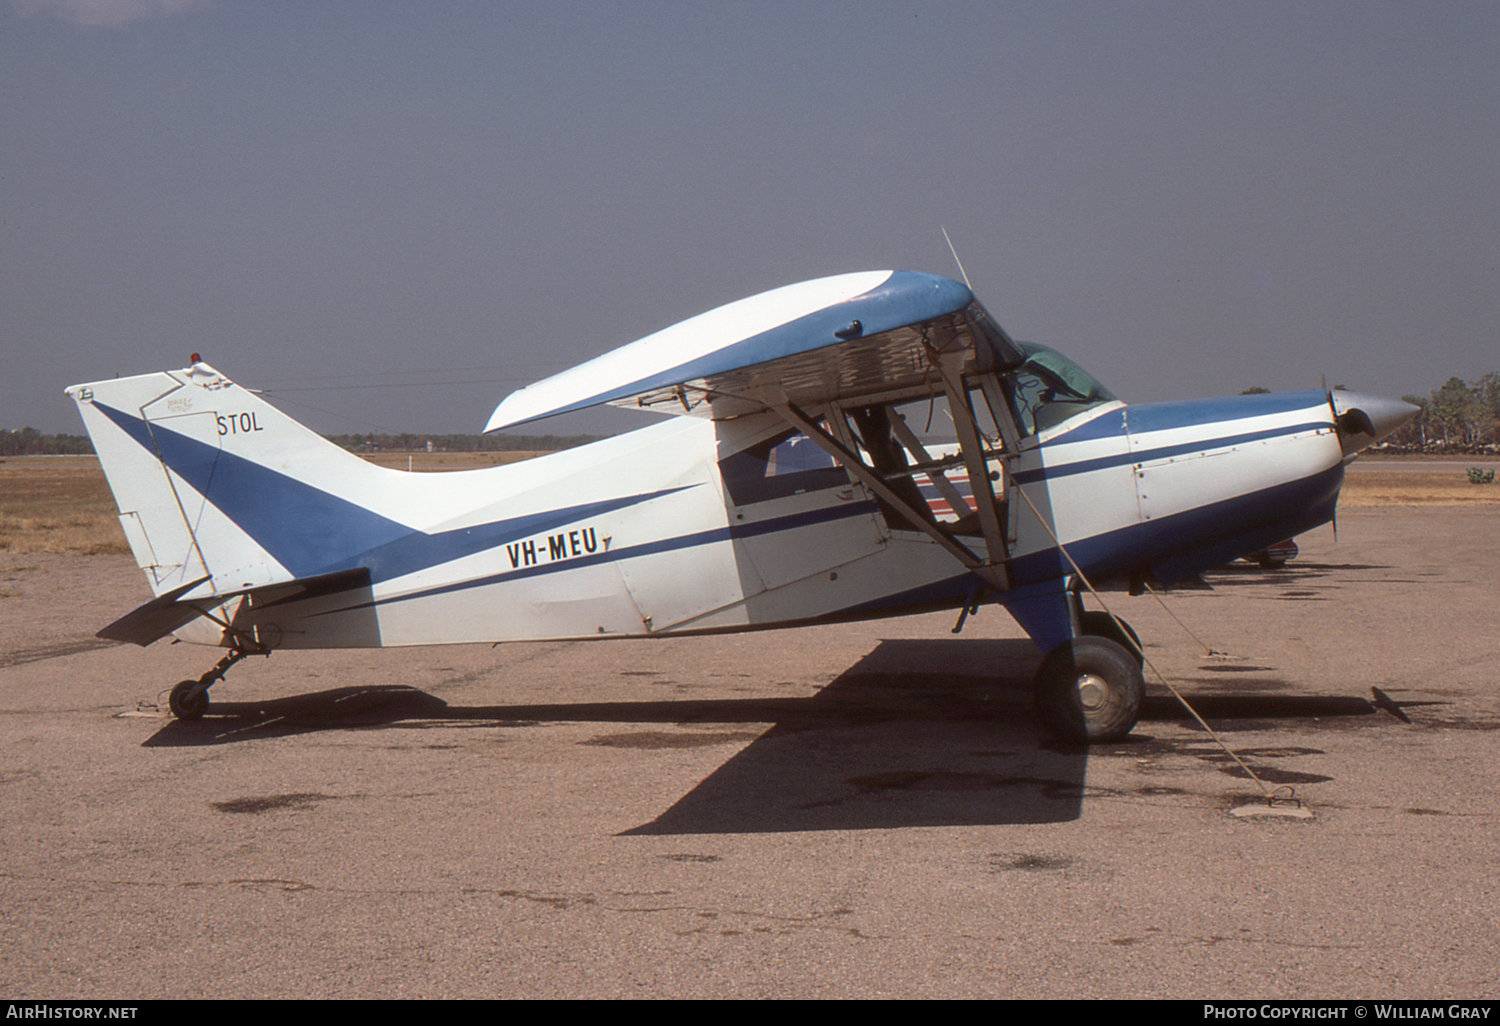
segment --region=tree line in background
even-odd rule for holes
[[[1490,372],[1471,384],[1453,376],[1442,386],[1425,397],[1411,394],[1401,396],[1401,400],[1419,408],[1419,415],[1387,438],[1386,451],[1472,454],[1477,453],[1500,454],[1500,372]],[[1243,390],[1240,394],[1266,394],[1271,390],[1258,386]],[[1347,390],[1347,385],[1336,385],[1334,390]]]
[[[94,453],[94,448],[86,435],[44,434],[31,427],[25,427],[18,431],[0,429],[0,457],[31,455],[86,455]]]
[[[1490,372],[1471,384],[1454,376],[1427,396],[1405,395],[1400,398],[1420,409],[1419,415],[1388,438],[1387,450],[1401,452],[1500,454],[1500,372]],[[435,451],[442,452],[557,451],[599,440],[597,435],[549,435],[381,434],[367,433],[324,436],[352,453]],[[44,434],[27,426],[18,431],[0,429],[0,456],[93,454],[93,447],[86,435]],[[1266,393],[1268,389],[1254,386],[1240,394]]]
[[[325,435],[337,445],[356,453],[429,451],[440,452],[466,452],[557,451],[592,442],[604,436],[592,435],[559,436],[555,435],[494,435],[374,434]],[[30,426],[17,431],[0,429],[0,457],[35,455],[90,455],[95,451],[87,435],[43,434]]]
[[[395,434],[379,434],[367,433],[326,435],[328,439],[346,450],[357,453],[386,452],[504,452],[527,451],[550,452],[572,448],[606,437],[598,435],[482,435],[456,434],[440,435],[407,433]]]
[[[1471,384],[1454,376],[1427,397],[1405,395],[1403,400],[1419,407],[1421,411],[1413,421],[1391,436],[1390,443],[1413,451],[1500,452],[1500,372],[1490,372]]]

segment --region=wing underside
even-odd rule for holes
[[[724,419],[758,411],[777,401],[812,409],[832,400],[896,390],[937,381],[936,358],[967,349],[971,358],[1009,364],[1021,355],[965,285],[944,278],[912,272],[879,271],[837,276],[775,290],[703,314],[514,393],[498,406],[485,430],[489,431],[602,404]]]

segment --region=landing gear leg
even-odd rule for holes
[[[1117,619],[1105,611],[1092,610],[1082,612],[1080,616],[1080,634],[1097,636],[1114,641],[1133,655],[1139,665],[1144,663],[1143,649],[1139,636],[1129,623],[1121,619]]]
[[[208,691],[213,684],[223,679],[228,669],[251,654],[270,654],[267,652],[259,653],[243,648],[234,648],[198,679],[183,680],[173,687],[169,696],[169,708],[173,715],[181,720],[192,721],[200,719],[208,709],[210,702]]]
[[[1044,660],[1036,677],[1035,698],[1037,711],[1051,730],[1066,740],[1088,743],[1113,741],[1128,735],[1137,722],[1145,685],[1141,666],[1134,654],[1113,639],[1085,633],[1058,645]]]

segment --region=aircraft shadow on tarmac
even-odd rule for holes
[[[1153,740],[1139,731],[1124,743],[1093,748],[1055,743],[1045,735],[1030,709],[1030,680],[1040,656],[1027,640],[886,640],[812,697],[455,706],[415,688],[383,685],[335,689],[261,702],[215,702],[201,721],[172,721],[143,743],[147,747],[207,746],[327,731],[425,727],[519,728],[546,723],[582,723],[620,727],[583,743],[633,749],[701,747],[726,743],[725,734],[700,728],[753,724],[731,740],[750,742],[653,820],[627,834],[748,833],[926,826],[1049,823],[1077,819],[1086,795],[1086,758],[1128,754]],[[1213,694],[1195,702],[1211,722],[1373,715],[1376,709],[1363,699],[1274,695]],[[1187,715],[1171,696],[1149,689],[1141,722],[1183,720]],[[671,729],[641,731],[642,724]]]
[[[1315,585],[1324,582],[1335,587],[1346,582],[1348,573],[1360,571],[1390,571],[1390,567],[1377,564],[1333,563],[1299,560],[1280,568],[1270,569],[1248,562],[1234,562],[1207,571],[1202,575],[1200,587],[1205,584],[1211,587],[1226,587],[1237,591],[1244,589]],[[1173,590],[1192,590],[1193,584],[1175,585]]]

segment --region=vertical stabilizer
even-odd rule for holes
[[[185,369],[74,386],[66,391],[77,403],[121,512],[121,522],[134,554],[158,596],[202,581],[188,593],[193,597],[234,592],[346,568],[354,554],[407,533],[410,529],[374,510],[399,472],[377,468],[327,441],[202,362]]]

